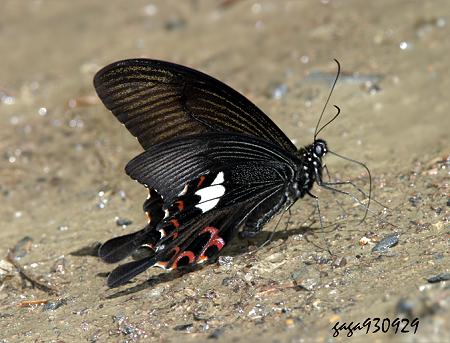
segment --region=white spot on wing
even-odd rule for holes
[[[220,200],[220,196],[221,198],[225,192],[225,187],[221,185],[217,184],[216,185],[212,185],[199,190],[195,194],[201,197],[199,203],[195,206],[200,209],[204,212],[208,211],[214,208]],[[223,180],[223,174],[222,177]]]
[[[186,184],[183,189],[178,195],[179,196],[185,195],[186,194],[188,189],[188,185]]]
[[[219,172],[216,177],[214,181],[213,181],[211,185],[215,185],[222,184],[224,181],[224,174],[223,172]]]

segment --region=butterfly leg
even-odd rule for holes
[[[254,209],[249,215],[245,222],[243,230],[239,234],[241,238],[250,238],[254,236],[263,229],[264,225],[268,223],[286,204],[286,197],[276,192],[269,196]]]
[[[320,205],[319,198],[313,194],[308,191],[309,192],[306,192],[308,195],[315,199],[316,203],[316,207],[318,212],[319,218],[321,229],[323,229],[324,228],[323,221],[320,209]]]

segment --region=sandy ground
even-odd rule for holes
[[[418,332],[399,333],[390,328],[388,333],[355,332],[352,341],[450,342],[450,281],[430,282],[426,279],[449,271],[449,183],[450,2],[446,1],[195,1],[34,1],[1,0],[0,11],[0,342],[203,342],[340,342],[350,340],[345,329],[333,338],[335,323],[363,322],[368,318],[419,318]],[[298,146],[309,144],[336,69],[333,58],[340,60],[344,71],[331,100],[342,108],[342,115],[323,134],[332,150],[366,163],[373,174],[374,198],[391,208],[388,212],[373,202],[372,212],[363,224],[358,222],[364,213],[348,197],[339,197],[347,214],[344,219],[334,196],[318,189],[326,227],[320,230],[317,216],[308,216],[314,207],[313,199],[303,199],[294,206],[291,216],[285,214],[271,242],[259,249],[275,226],[277,218],[252,240],[236,240],[222,255],[231,257],[189,274],[171,274],[151,269],[120,289],[107,289],[104,278],[112,268],[93,256],[97,242],[141,228],[145,222],[141,207],[147,191],[123,173],[124,164],[142,149],[96,98],[91,79],[99,68],[115,60],[140,56],[168,60],[200,69],[230,84],[262,108]],[[326,158],[333,179],[353,180],[367,190],[369,180],[362,169],[336,158]],[[399,244],[380,253],[371,251],[376,242],[393,233],[398,235]],[[116,225],[116,217],[133,221],[125,228]]]

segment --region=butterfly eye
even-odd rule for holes
[[[325,141],[319,139],[314,142],[314,154],[319,157],[321,157],[325,154],[327,150],[327,146],[325,142]]]
[[[316,145],[315,148],[315,154],[318,156],[322,156],[323,154],[323,148],[322,143],[321,145],[320,143]]]

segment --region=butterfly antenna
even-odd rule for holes
[[[372,180],[371,173],[368,167],[363,163],[359,161],[355,160],[352,159],[339,154],[328,150],[328,153],[330,153],[338,157],[361,166],[365,169],[369,177],[369,186],[368,199],[366,209],[362,220],[360,221],[363,222],[366,218],[368,213],[371,200],[372,188]]]
[[[336,59],[334,59],[337,65],[337,71],[336,76],[324,106],[321,113],[315,129],[314,137],[314,141],[315,141],[318,134],[323,128],[329,124],[339,115],[340,111],[340,109],[336,106],[334,106],[338,109],[338,113],[333,117],[331,121],[330,121],[326,124],[320,129],[319,128],[320,123],[324,114],[326,108],[328,104],[340,74],[341,67],[339,61]]]
[[[314,139],[315,139],[318,134],[331,123],[338,117],[341,111],[339,107],[335,105],[332,105],[337,109],[337,113],[325,124],[316,132]]]

